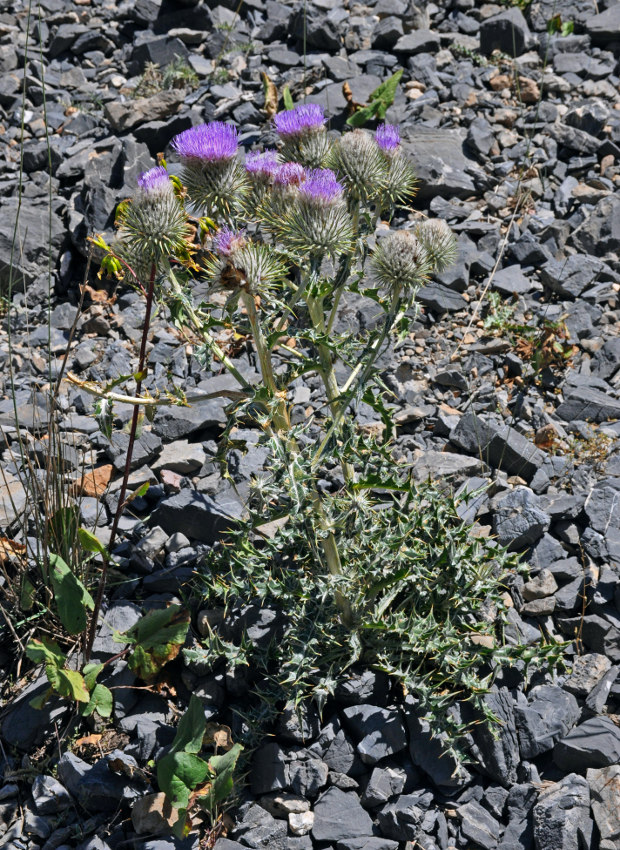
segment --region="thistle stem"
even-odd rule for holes
[[[140,406],[136,404],[133,409],[129,438],[122,481],[119,493],[119,499],[112,525],[110,537],[106,553],[103,557],[103,564],[84,652],[85,662],[89,661],[96,634],[97,625],[104,594],[110,560],[110,555],[115,542],[121,517],[124,511],[125,499],[139,420]],[[152,263],[146,297],[145,317],[142,333],[135,395],[140,396],[146,364],[146,350],[149,333],[157,266]]]
[[[246,308],[250,323],[264,383],[276,403],[276,407],[273,416],[273,422],[276,430],[286,432],[290,431],[290,422],[285,399],[281,397],[278,391],[273,370],[270,353],[267,341],[263,333],[257,312],[254,296],[244,290],[241,296],[243,303]]]

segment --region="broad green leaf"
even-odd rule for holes
[[[87,689],[82,676],[79,672],[59,667],[53,664],[48,664],[46,667],[46,673],[53,689],[63,697],[80,702],[88,703],[90,700],[90,695]]]
[[[111,716],[113,707],[113,695],[109,688],[101,684],[96,684],[90,696],[90,700],[82,712],[82,716],[90,716],[95,710],[103,718],[107,718]]]
[[[98,676],[104,666],[102,663],[89,663],[83,667],[82,673],[84,677],[85,683],[89,691],[91,691],[95,685]]]
[[[66,660],[66,656],[59,647],[56,642],[44,639],[43,640],[33,639],[26,647],[26,654],[29,659],[35,663],[53,664],[62,668]]]
[[[37,710],[41,710],[43,708],[53,692],[52,688],[48,688],[44,693],[37,697],[35,697],[29,701],[29,705],[33,708]]]
[[[233,791],[233,784],[234,772],[239,756],[244,748],[239,744],[235,744],[228,752],[222,755],[215,755],[210,758],[208,762],[208,766],[212,776],[211,791],[210,793],[212,804],[217,805],[227,799]]]
[[[352,114],[347,120],[347,124],[356,128],[361,127],[368,121],[374,118],[384,119],[388,108],[393,103],[397,87],[403,73],[403,69],[401,69],[385,81],[369,95],[369,102],[367,106],[361,108]]]
[[[207,777],[209,770],[207,763],[195,754],[184,752],[174,752],[166,755],[157,762],[157,778],[160,790],[164,791],[174,808],[187,808],[190,792]]]
[[[178,723],[176,734],[170,752],[175,752],[184,751],[192,753],[198,753],[201,749],[206,727],[206,720],[203,706],[201,700],[192,693],[188,708]]]
[[[86,629],[87,621],[87,609],[93,610],[94,606],[94,601],[85,587],[61,557],[53,553],[49,555],[50,569],[50,576],[54,592],[55,602],[59,617],[64,627],[70,635],[80,634]]]
[[[286,111],[294,109],[294,103],[291,95],[289,86],[288,85],[283,88],[282,95],[283,104]]]
[[[84,550],[100,554],[105,557],[107,554],[106,546],[93,534],[85,528],[80,527],[78,530],[78,537],[81,545]]]
[[[150,681],[156,676],[163,666],[177,656],[186,638],[190,616],[180,605],[172,605],[165,609],[153,610],[140,619],[125,635],[125,642],[134,644],[134,649],[128,663],[131,670],[145,681]]]

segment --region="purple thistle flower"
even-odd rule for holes
[[[246,171],[252,175],[268,177],[274,174],[276,170],[281,165],[278,161],[278,154],[276,150],[266,150],[263,152],[255,151],[247,153],[245,164]]]
[[[384,152],[389,153],[395,150],[400,145],[400,135],[398,125],[382,124],[377,129],[375,135],[375,139],[378,145]]]
[[[158,194],[164,191],[168,191],[172,188],[168,173],[163,166],[157,166],[139,175],[137,180],[138,186],[145,194]]]
[[[278,166],[273,173],[274,185],[283,186],[300,185],[306,178],[306,171],[301,164],[294,162],[288,162]]]
[[[284,111],[279,113],[274,116],[274,121],[277,131],[281,137],[285,138],[291,136],[295,136],[304,135],[322,128],[326,120],[321,106],[317,104],[304,104],[298,106],[291,110]]]
[[[228,228],[223,228],[219,230],[214,239],[214,246],[217,252],[222,255],[229,256],[236,250],[244,246],[246,242],[243,230],[239,231],[235,231]]]
[[[173,139],[172,147],[182,159],[199,160],[214,162],[230,160],[236,155],[238,144],[238,133],[236,127],[220,122],[211,122],[213,123],[199,125],[182,132]]]
[[[306,179],[300,188],[300,193],[308,201],[322,205],[330,205],[341,199],[343,192],[343,186],[337,179],[333,171],[329,169],[317,169],[306,172]]]

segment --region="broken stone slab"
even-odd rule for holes
[[[553,685],[542,685],[532,689],[529,695],[529,701],[527,705],[516,704],[515,709],[515,716],[519,738],[520,750],[522,758],[530,760],[552,749],[556,742],[566,735],[579,719],[581,711],[575,697],[561,688]]]
[[[531,546],[548,530],[550,523],[550,517],[541,508],[541,499],[526,486],[518,486],[494,500],[494,506],[493,525],[500,545],[507,546],[513,551],[519,551]]]
[[[616,764],[600,769],[588,769],[586,778],[590,788],[592,812],[600,834],[599,850],[616,850],[620,845],[620,765]]]
[[[164,120],[176,113],[184,103],[185,95],[185,89],[163,91],[152,97],[135,99],[124,103],[116,101],[106,103],[104,107],[104,114],[114,131],[123,134],[127,133],[144,123],[156,120]]]
[[[417,125],[408,125],[403,128],[402,146],[415,167],[419,182],[417,196],[417,200],[425,200],[439,195],[445,198],[456,197],[463,198],[480,193],[486,187],[487,177],[476,161],[467,157],[464,148],[466,137],[466,131],[445,129],[438,130]]]
[[[450,442],[470,454],[476,455],[492,467],[501,469],[512,475],[518,475],[528,481],[532,479],[546,457],[544,453],[512,427],[490,417],[469,413],[462,416],[450,435]]]
[[[345,792],[337,788],[331,787],[321,795],[314,806],[314,823],[312,829],[312,836],[316,842],[336,842],[357,837],[371,837],[373,833],[373,823],[369,814],[363,809],[355,792]]]
[[[534,834],[536,850],[579,850],[583,847],[591,847],[592,821],[590,817],[590,790],[585,778],[574,773],[571,773],[560,781],[542,789],[533,810],[534,826]]]
[[[582,420],[600,423],[620,418],[620,400],[596,389],[582,385],[572,389],[556,410],[556,414],[565,421],[571,422],[577,420]]]
[[[553,757],[555,763],[561,770],[585,772],[589,768],[602,768],[620,762],[620,729],[609,716],[600,716],[591,718],[573,729],[555,745]]]
[[[168,535],[180,532],[193,539],[212,544],[242,516],[242,504],[232,496],[213,499],[203,493],[187,488],[161,501],[153,513],[151,522],[162,527]]]

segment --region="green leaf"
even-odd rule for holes
[[[97,553],[105,557],[107,556],[107,550],[103,543],[93,534],[85,528],[81,527],[78,530],[78,536],[80,544],[85,551]]]
[[[189,625],[190,615],[177,603],[165,609],[153,610],[140,619],[124,636],[124,642],[134,644],[135,648],[128,662],[130,669],[138,676],[146,681],[153,680],[163,666],[177,656],[185,640]]]
[[[66,656],[55,642],[51,640],[45,640],[33,639],[26,647],[26,654],[29,659],[38,665],[40,663],[51,664],[62,667],[66,660]]]
[[[388,108],[393,103],[397,87],[404,72],[401,68],[370,94],[368,105],[359,109],[350,116],[346,121],[347,125],[357,128],[361,127],[370,120],[374,118],[384,119]]]
[[[126,504],[136,499],[144,496],[147,492],[150,486],[150,482],[146,481],[130,494],[126,500]]]
[[[196,755],[188,752],[170,752],[157,762],[157,778],[160,790],[164,791],[174,808],[187,808],[190,792],[207,777],[209,770],[207,763]]]
[[[109,688],[102,684],[96,684],[90,696],[90,700],[82,712],[82,716],[90,716],[95,710],[103,718],[107,718],[111,716],[113,708],[113,695]]]
[[[82,673],[88,690],[91,691],[95,685],[98,676],[104,666],[102,663],[89,663],[83,667]]]
[[[49,555],[50,569],[50,576],[54,593],[55,602],[59,617],[64,627],[70,635],[80,634],[86,629],[87,621],[87,609],[93,610],[94,606],[94,600],[83,584],[60,556],[52,553]]]
[[[288,85],[283,88],[282,95],[283,104],[285,110],[292,110],[294,107],[294,103],[291,95],[289,86]]]
[[[29,705],[33,708],[37,710],[41,710],[49,699],[53,692],[52,688],[48,688],[44,693],[37,697],[35,697],[29,701]]]
[[[192,693],[188,708],[178,724],[176,734],[170,752],[186,751],[192,753],[198,753],[201,749],[206,727],[206,720],[203,706],[201,700]]]
[[[46,673],[53,689],[59,694],[65,698],[87,703],[90,701],[90,695],[81,674],[77,671],[65,669],[49,663],[46,667]]]
[[[235,744],[228,752],[222,755],[215,755],[210,758],[208,762],[208,766],[213,778],[212,781],[210,796],[212,805],[217,805],[227,799],[233,791],[233,785],[234,771],[238,760],[243,748],[240,744]]]
[[[36,589],[27,576],[24,576],[21,587],[19,603],[20,609],[25,612],[32,609],[36,596]]]

